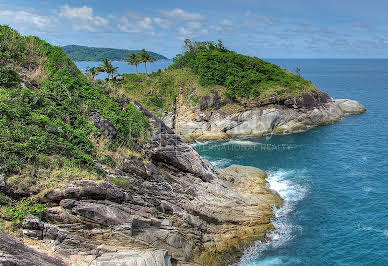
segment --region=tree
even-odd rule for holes
[[[96,67],[91,67],[86,69],[86,74],[87,74],[89,78],[93,80],[98,73],[100,72],[100,68]]]
[[[111,62],[106,58],[105,58],[102,63],[98,68],[101,72],[106,72],[108,75],[108,79],[113,78],[114,75],[117,71],[118,67],[114,67]]]
[[[129,63],[131,65],[135,65],[136,67],[136,73],[138,73],[138,64],[142,62],[142,60],[139,54],[133,53],[125,60],[125,61]]]
[[[301,69],[298,67],[296,67],[295,71],[300,77],[300,73]]]
[[[152,62],[156,61],[156,59],[150,56],[150,54],[144,49],[142,49],[140,55],[141,59],[142,60],[140,61],[145,63],[145,70],[146,74],[148,74],[147,69],[147,62]]]

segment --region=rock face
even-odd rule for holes
[[[347,114],[354,114],[361,113],[366,111],[365,107],[355,101],[346,99],[336,100],[319,95],[324,98],[321,102],[317,102],[316,97],[304,97],[299,101],[285,100],[278,104],[273,101],[266,103],[260,103],[260,107],[247,107],[237,111],[231,112],[225,111],[221,109],[204,109],[201,104],[194,108],[187,108],[182,101],[177,106],[177,110],[173,118],[175,122],[173,130],[179,135],[187,140],[200,139],[204,140],[211,139],[218,139],[249,135],[260,136],[271,133],[280,134],[285,134],[305,130],[312,126],[332,123],[338,121]],[[171,120],[171,117],[166,117],[165,120]]]
[[[42,265],[53,266],[63,266],[68,265],[62,260],[57,258],[51,257],[28,246],[24,244],[19,240],[5,233],[0,231],[0,265],[8,265],[29,266],[34,265],[38,266]]]
[[[60,189],[54,189],[46,194],[43,199],[50,206],[40,219],[29,215],[23,225],[23,236],[42,241],[49,241],[53,245],[54,255],[62,257],[70,265],[178,265],[182,264],[225,265],[235,262],[242,254],[244,249],[258,240],[266,241],[268,232],[272,230],[273,207],[281,207],[282,201],[279,195],[268,189],[265,172],[256,168],[243,166],[231,166],[225,169],[217,169],[204,159],[160,120],[130,98],[122,103],[131,102],[149,118],[151,129],[151,141],[147,149],[147,159],[131,157],[127,158],[114,169],[105,169],[107,177],[105,182],[98,182],[87,180],[75,181]],[[117,179],[130,179],[132,186],[121,188],[110,183],[111,176]]]

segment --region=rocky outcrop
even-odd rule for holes
[[[285,100],[277,104],[272,101],[268,103],[262,103],[257,107],[246,107],[232,112],[221,109],[217,109],[203,110],[200,105],[193,108],[188,108],[182,103],[180,103],[174,118],[175,122],[174,131],[186,140],[200,139],[204,140],[213,139],[219,139],[240,136],[260,136],[271,133],[280,134],[286,134],[305,130],[312,126],[327,124],[339,121],[347,114],[353,114],[365,112],[365,107],[355,101],[346,99],[336,100],[320,95],[322,100],[318,102],[317,97],[310,97],[305,96],[298,100]]]
[[[231,166],[225,169],[216,169],[208,162],[200,157],[196,151],[182,140],[158,118],[131,99],[124,99],[123,108],[126,102],[131,102],[148,117],[150,124],[150,140],[145,158],[129,157],[120,162],[117,168],[104,169],[106,176],[105,181],[101,182],[86,180],[73,181],[65,187],[51,190],[41,199],[50,206],[40,218],[29,216],[23,224],[23,236],[39,241],[48,242],[53,251],[52,255],[61,257],[71,265],[178,265],[182,264],[225,265],[236,261],[242,254],[244,249],[256,241],[266,241],[268,232],[272,230],[273,207],[281,207],[282,201],[278,194],[268,189],[265,172],[253,167],[239,166]],[[111,179],[120,180],[130,180],[132,185],[121,187],[110,183]]]

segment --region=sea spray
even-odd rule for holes
[[[289,258],[285,256],[277,256],[273,257],[269,256],[262,260],[259,259],[265,254],[272,250],[278,249],[284,246],[302,231],[302,227],[291,222],[288,215],[294,210],[297,203],[305,198],[308,192],[308,186],[299,184],[296,180],[305,178],[307,171],[305,170],[285,170],[281,169],[276,171],[269,171],[267,180],[270,188],[278,193],[284,200],[283,207],[274,210],[275,217],[272,222],[275,228],[275,230],[268,235],[270,241],[265,243],[258,241],[251,247],[246,250],[244,255],[238,265],[247,265],[251,266],[256,265],[280,265],[295,264],[298,262],[293,258]]]

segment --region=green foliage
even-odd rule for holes
[[[226,94],[232,99],[254,99],[258,97],[267,90],[277,87],[284,88],[289,91],[295,92],[300,91],[313,86],[310,81],[308,81],[283,69],[278,66],[262,60],[256,57],[245,56],[226,49],[220,41],[216,44],[212,42],[192,42],[186,39],[185,44],[185,52],[174,58],[174,65],[170,66],[171,69],[176,69],[188,67],[200,76],[200,84],[204,86],[215,85],[221,85],[227,88]]]
[[[0,205],[6,205],[11,202],[11,198],[10,198],[6,195],[4,193],[0,192]]]
[[[118,67],[114,67],[111,62],[106,58],[104,58],[101,65],[96,69],[97,71],[102,72],[106,72],[108,75],[108,80],[110,76],[111,77],[113,78],[114,75],[117,71]]]
[[[19,74],[18,76],[17,72],[12,69],[2,67],[1,65],[0,67],[0,86],[7,88],[15,87],[19,85],[20,81]]]
[[[76,164],[93,168],[97,159],[96,149],[88,136],[94,135],[98,137],[101,133],[88,117],[91,110],[96,110],[105,118],[112,122],[118,133],[113,145],[125,145],[136,149],[140,143],[148,127],[148,119],[131,104],[125,109],[111,96],[105,93],[103,88],[92,86],[72,61],[61,48],[53,46],[35,37],[22,37],[8,27],[0,26],[0,36],[12,36],[12,39],[7,37],[11,42],[5,46],[1,46],[1,53],[7,55],[5,63],[14,65],[16,69],[30,63],[23,58],[22,54],[31,55],[32,52],[41,57],[40,61],[44,62],[43,69],[45,77],[38,91],[25,88],[14,90],[0,89],[0,170],[8,174],[20,172],[27,165],[45,166],[53,156],[59,156],[71,160]],[[31,39],[34,43],[34,50],[30,50]],[[21,53],[14,54],[15,49]]]
[[[142,62],[142,58],[140,54],[138,53],[133,53],[124,61],[128,62],[128,64],[137,66],[136,67],[136,71],[138,74],[138,65]]]
[[[133,184],[132,179],[128,178],[120,177],[111,177],[110,180],[116,186],[126,190],[132,188],[133,186]]]
[[[14,222],[19,223],[23,221],[27,215],[38,215],[45,211],[46,209],[47,204],[42,204],[34,202],[31,198],[24,198],[12,205],[4,207],[1,210],[1,217],[7,220],[10,220]]]
[[[139,55],[139,60],[145,64],[145,70],[146,74],[148,74],[147,71],[147,62],[153,62],[157,60],[149,54],[145,49],[142,49]]]
[[[62,48],[68,55],[72,60],[77,61],[101,61],[105,58],[115,61],[124,61],[132,54],[136,54],[140,53],[140,50],[127,50],[123,49],[103,48],[88,47],[84,46],[73,45],[63,46]],[[165,56],[149,51],[150,55],[158,60],[167,59]]]

